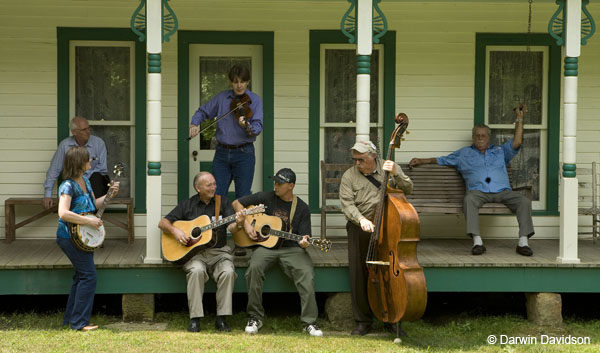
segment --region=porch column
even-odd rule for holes
[[[576,148],[577,116],[577,80],[578,58],[580,54],[581,32],[581,15],[582,7],[581,0],[566,0],[564,35],[565,40],[564,79],[564,94],[563,109],[564,113],[563,142],[563,156],[562,179],[560,187],[560,231],[559,254],[557,261],[563,263],[580,263],[578,256],[578,181],[576,175]]]
[[[162,39],[162,0],[146,0],[146,23],[148,63],[147,112],[147,184],[146,194],[147,200],[146,229],[147,240],[146,245],[146,255],[143,263],[162,263],[161,250],[161,233],[157,226],[161,218],[162,200],[161,153],[161,61]]]
[[[372,47],[373,7],[372,0],[358,0],[356,11],[357,23],[357,92],[356,115],[356,141],[363,140],[370,140],[369,132],[370,128],[370,60],[372,52]]]

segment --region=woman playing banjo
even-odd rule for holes
[[[90,318],[93,304],[97,278],[96,269],[93,258],[93,252],[82,251],[75,246],[70,237],[69,223],[78,224],[86,224],[99,229],[102,225],[102,220],[98,218],[90,218],[82,216],[81,214],[94,211],[103,204],[105,196],[95,199],[89,180],[83,176],[84,172],[91,168],[88,150],[84,147],[79,146],[70,148],[67,152],[64,161],[64,166],[62,172],[63,181],[58,189],[59,200],[58,207],[58,213],[59,217],[57,233],[57,244],[73,264],[75,271],[73,282],[68,299],[63,321],[63,325],[69,324],[72,329],[76,330],[89,331],[97,329],[98,325],[90,325]],[[115,182],[110,188],[107,195],[115,196],[119,188],[119,182]]]

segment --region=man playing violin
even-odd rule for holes
[[[231,331],[224,317],[232,315],[232,296],[236,275],[230,248],[227,243],[226,227],[222,226],[213,231],[217,237],[217,241],[214,247],[202,250],[183,265],[187,280],[187,292],[190,320],[188,331],[193,332],[199,332],[200,328],[199,321],[204,315],[202,299],[204,291],[204,284],[209,280],[209,273],[217,284],[216,300],[217,312],[215,326],[218,331],[225,332]],[[159,222],[158,226],[164,233],[173,235],[183,246],[187,243],[190,237],[181,230],[173,226],[173,222],[181,220],[186,221],[193,220],[203,215],[210,217],[212,221],[216,221],[215,216],[216,201],[215,194],[217,185],[213,176],[207,172],[199,172],[194,179],[194,187],[197,193],[189,199],[182,201],[167,215]],[[220,204],[219,216],[226,217],[234,214],[230,201],[225,196]],[[245,220],[238,214],[235,223],[231,223],[227,228],[231,231],[236,229],[236,223],[241,224]]]
[[[261,192],[247,196],[233,202],[233,208],[238,213],[248,206],[262,204],[266,205],[266,213],[271,216],[278,216],[282,221],[282,231],[304,236],[301,241],[284,240],[279,248],[273,248],[257,247],[253,252],[245,274],[248,292],[247,312],[249,316],[245,332],[249,334],[256,334],[263,324],[264,310],[262,303],[262,287],[266,270],[277,262],[284,273],[293,280],[301,299],[301,319],[305,331],[311,336],[321,337],[323,333],[316,323],[318,310],[315,293],[313,264],[311,258],[305,250],[309,245],[308,239],[311,234],[311,221],[309,207],[305,202],[293,194],[296,178],[295,172],[288,168],[283,168],[272,177],[275,183],[274,192]],[[257,233],[252,225],[244,218],[244,230],[252,240],[257,241]]]
[[[263,109],[260,97],[248,89],[250,82],[250,72],[246,66],[234,65],[229,72],[228,76],[232,89],[219,93],[196,111],[192,118],[189,132],[190,138],[197,136],[199,132],[199,124],[208,119],[224,116],[217,122],[216,133],[217,144],[213,162],[213,171],[217,184],[217,194],[222,196],[226,195],[232,180],[235,184],[236,199],[250,194],[255,168],[255,157],[254,142],[263,129]]]
[[[366,261],[371,234],[375,229],[373,221],[379,200],[379,188],[384,186],[384,171],[391,172],[390,186],[402,189],[405,194],[412,193],[413,184],[409,177],[405,175],[399,165],[390,160],[383,161],[378,157],[376,146],[370,141],[357,141],[351,149],[354,165],[343,174],[339,190],[339,194],[342,210],[347,220],[346,228],[348,237],[348,253],[352,308],[356,325],[351,334],[356,335],[364,335],[371,331],[373,317],[368,300],[367,286],[368,276]],[[391,332],[396,333],[396,328],[386,324]]]

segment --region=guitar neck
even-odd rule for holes
[[[111,194],[107,192],[103,201],[103,203],[96,213],[96,217],[101,218],[103,218],[102,217],[107,205],[109,204],[113,197],[112,194]],[[115,175],[115,177],[113,181],[111,183],[109,187],[109,190],[116,181],[117,181],[118,177],[118,175]]]
[[[270,235],[274,235],[288,240],[293,240],[298,241],[302,240],[303,236],[304,235],[299,235],[274,229],[270,228],[269,233]],[[309,236],[308,241],[308,242],[314,245],[314,239],[310,237]]]
[[[200,227],[200,231],[202,232],[216,228],[220,227],[220,226],[234,222],[236,218],[236,214],[234,214],[227,217],[223,218],[222,219],[209,224],[202,227]]]

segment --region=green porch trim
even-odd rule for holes
[[[576,57],[565,57],[564,62],[564,76],[578,76],[578,58]]]
[[[148,170],[147,174],[149,175],[156,176],[161,175],[161,163],[159,162],[148,162],[147,164]]]
[[[347,43],[347,39],[340,30],[311,30],[309,36],[310,45],[309,54],[309,206],[312,213],[320,213],[320,176],[319,164],[320,158],[320,86],[320,44],[340,44]],[[383,118],[384,142],[394,129],[395,101],[396,45],[396,31],[388,31],[379,41],[384,46],[383,85]]]
[[[178,202],[189,198],[189,143],[187,139],[189,132],[189,126],[191,119],[189,112],[189,44],[240,44],[263,45],[263,92],[262,96],[264,117],[263,122],[263,190],[272,190],[273,181],[267,177],[274,172],[274,32],[220,31],[199,31],[179,30],[178,35],[178,61],[177,65],[178,77],[178,130],[177,134],[178,146]]]
[[[185,273],[182,267],[172,267],[104,268],[98,268],[97,294],[146,293],[186,293]],[[61,294],[67,294],[72,284],[73,269],[58,269],[4,270],[0,271],[0,282],[11,283],[11,286],[0,286],[0,295]],[[315,268],[315,284],[317,292],[350,292],[347,267],[328,267],[326,268]],[[297,292],[295,285],[277,266],[266,272],[266,279],[263,288],[263,292]],[[245,277],[245,268],[238,267],[234,290],[236,292],[247,292]],[[211,280],[206,283],[206,290],[213,293],[216,289],[214,281]]]
[[[73,40],[90,41],[131,41],[135,43],[135,61],[134,65],[135,75],[135,94],[134,98],[135,112],[135,165],[130,167],[138,171],[145,170],[146,165],[146,54],[145,43],[140,43],[130,28],[90,28],[68,27],[57,27],[57,144],[69,135],[69,98],[69,41]],[[134,213],[146,213],[146,174],[137,172],[135,179],[135,189],[133,195],[135,202]]]
[[[576,164],[563,164],[562,168],[563,166],[562,176],[566,178],[572,178],[576,177]]]
[[[596,267],[429,267],[424,269],[428,292],[546,292],[569,293],[600,293],[600,281],[595,280],[600,274],[600,268]],[[98,282],[96,294],[147,293],[185,293],[186,289],[185,272],[179,267],[170,266],[165,267],[113,268],[98,268]],[[0,287],[0,295],[67,294],[72,282],[73,269],[20,269],[0,271],[0,282],[12,284]],[[316,267],[315,272],[315,287],[317,292],[350,292],[348,267]],[[263,290],[267,292],[297,292],[293,282],[283,274],[277,266],[267,272]],[[247,292],[244,276],[246,268],[238,266],[234,292]],[[206,291],[215,292],[214,280],[206,283]]]
[[[148,57],[148,73],[161,73],[161,54],[150,54],[149,52]]]
[[[477,33],[476,38],[475,69],[475,87],[474,124],[484,124],[485,102],[485,90],[486,46],[499,46],[503,45],[510,46],[547,46],[549,51],[548,96],[548,129],[547,164],[544,171],[547,176],[546,196],[547,194],[546,209],[542,211],[534,211],[534,215],[542,215],[555,216],[559,214],[558,207],[558,174],[552,171],[559,170],[559,149],[560,115],[561,63],[561,47],[557,45],[549,34],[499,34]]]
[[[370,55],[359,55],[361,56],[357,56],[357,74],[369,74],[370,76]]]

